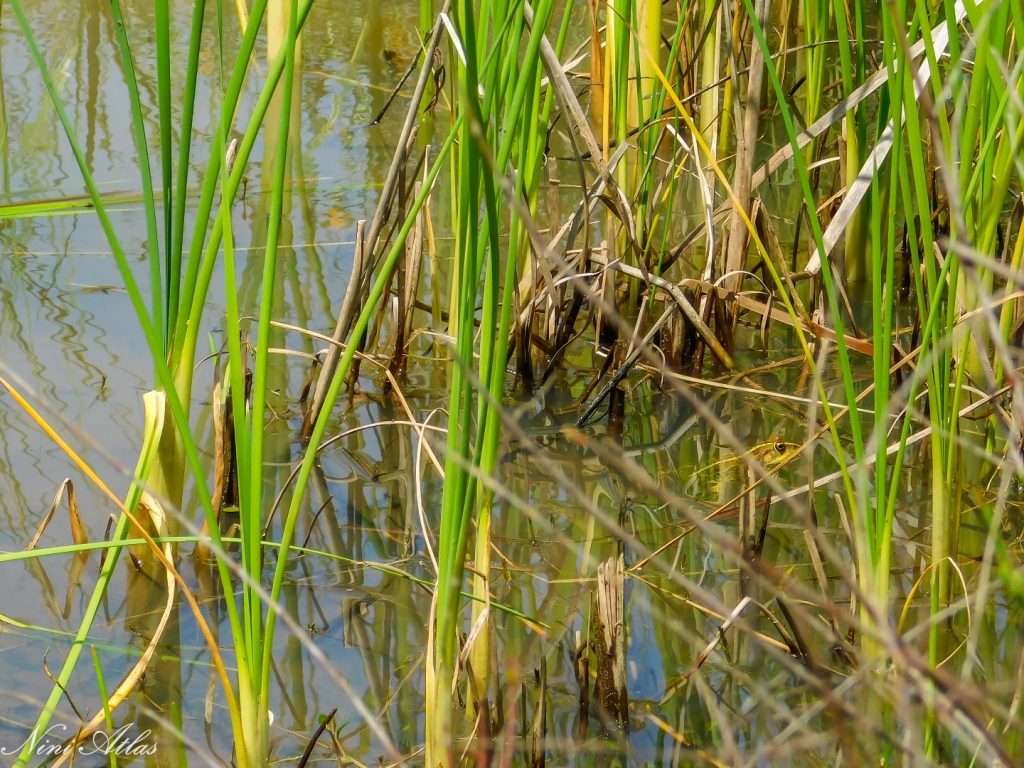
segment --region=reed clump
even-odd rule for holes
[[[274,53],[261,71],[250,66],[268,2],[261,1],[236,30],[216,10],[216,34],[240,50],[224,67],[222,115],[190,231],[186,231],[189,141],[173,140],[171,92],[186,88],[178,136],[190,137],[197,59],[209,18],[197,3],[184,82],[172,78],[167,3],[157,3],[155,53],[147,59],[123,30],[118,39],[126,72],[145,61],[159,84],[157,125],[149,122],[130,78],[149,260],[149,293],[133,271],[39,50],[34,52],[144,332],[155,375],[145,446],[79,637],[86,638],[128,537],[166,578],[166,595],[186,594],[200,626],[209,625],[162,544],[182,525],[216,571],[237,670],[229,676],[211,632],[208,639],[231,718],[238,764],[265,765],[270,758],[276,623],[303,634],[281,602],[306,546],[298,541],[311,485],[330,497],[321,464],[339,413],[353,414],[357,396],[388,398],[416,433],[416,523],[405,526],[410,558],[384,570],[430,592],[421,647],[423,730],[415,734],[429,766],[526,760],[542,766],[550,749],[583,750],[592,735],[613,736],[628,750],[656,737],[668,762],[717,754],[734,763],[798,756],[807,762],[1012,764],[1021,758],[1020,679],[1013,690],[992,685],[1005,615],[1020,613],[1021,533],[1013,528],[1014,478],[1023,474],[1024,392],[1018,384],[1024,179],[1024,13],[1017,3],[732,2],[419,2],[419,49],[385,109],[406,110],[373,218],[356,226],[351,279],[305,378],[289,480],[271,490],[264,479],[273,398],[278,247],[288,239],[292,155],[301,132],[301,33],[311,2],[281,2],[266,33]],[[263,258],[256,318],[238,306],[233,207],[257,135],[266,147]],[[215,390],[216,477],[201,462],[192,406],[198,333],[215,272],[223,274],[226,333]],[[372,712],[355,696],[376,745],[400,761],[382,681],[375,681]],[[532,599],[541,564],[529,546],[546,537],[561,548],[543,589],[578,585],[572,602]],[[572,733],[549,730],[549,713],[565,677],[576,709]],[[432,367],[444,372],[428,406],[407,397],[410,378]],[[646,689],[635,667],[643,651],[678,663]],[[74,647],[37,725],[44,728],[79,658]],[[238,116],[244,82],[261,82],[248,123]],[[431,410],[443,408],[445,438],[431,439]],[[156,510],[145,536],[131,528],[141,509]],[[202,533],[184,510],[190,493],[203,513]],[[425,487],[442,478],[433,510],[421,502]],[[11,6],[30,46],[34,34],[16,0]],[[548,419],[540,436],[525,421],[532,408]],[[150,179],[149,146],[159,149],[159,180]],[[566,525],[544,503],[568,507]]]

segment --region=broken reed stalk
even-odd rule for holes
[[[764,70],[764,57],[760,48],[751,36],[746,101],[742,128],[737,133],[737,143],[736,162],[733,179],[733,188],[736,199],[730,220],[729,235],[727,240],[723,274],[729,275],[723,284],[729,292],[737,292],[741,286],[746,262],[748,232],[745,222],[736,207],[741,207],[745,212],[750,213],[753,166],[758,134]],[[757,0],[756,11],[763,26],[768,13],[769,0]]]
[[[351,274],[344,296],[332,337],[334,343],[329,345],[316,379],[316,383],[306,409],[301,432],[303,440],[307,440],[319,415],[342,353],[342,345],[348,337],[350,328],[362,299],[363,274],[367,267],[363,234],[366,224],[365,220],[359,220],[356,227],[355,250],[353,257]]]
[[[423,240],[423,223],[424,215],[422,211],[416,218],[414,227],[405,245],[405,259],[398,273],[399,279],[396,293],[397,301],[394,334],[394,346],[390,368],[394,376],[399,376],[404,371],[408,349],[409,340],[412,334],[417,292],[422,266]],[[415,182],[413,190],[413,198],[417,197],[422,187],[421,182]]]
[[[596,665],[596,699],[606,718],[622,727],[628,727],[629,719],[626,679],[626,642],[624,599],[624,557],[620,554],[601,563],[598,569],[598,580],[592,615],[591,640]]]
[[[437,16],[412,97],[396,146],[369,229],[365,230],[365,220],[357,223],[356,248],[352,272],[332,338],[340,344],[347,338],[362,297],[368,293],[376,266],[376,253],[380,238],[392,209],[409,148],[413,145],[419,126],[419,111],[433,72],[434,59],[443,31],[442,15],[447,12],[449,4],[446,0],[441,13]],[[322,407],[341,354],[338,345],[330,345],[313,394],[305,413],[301,433],[303,440],[308,440]]]

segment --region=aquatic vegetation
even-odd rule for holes
[[[334,51],[333,28],[315,43],[336,58],[368,56],[387,62],[378,91],[319,116],[343,76],[304,65],[313,0],[268,0],[178,8],[159,0],[147,16],[115,0],[108,14],[129,110],[137,179],[126,194],[104,188],[72,97],[25,6],[11,2],[19,34],[63,133],[87,196],[0,203],[0,223],[74,217],[99,228],[125,291],[147,349],[131,362],[151,374],[137,463],[120,498],[82,452],[86,439],[26,383],[0,367],[13,415],[40,430],[121,516],[105,540],[65,482],[27,548],[0,554],[0,567],[24,561],[34,582],[47,586],[46,558],[73,556],[66,607],[77,584],[89,588],[34,730],[47,731],[69,689],[81,693],[82,651],[93,646],[92,703],[72,746],[137,705],[186,746],[197,725],[214,732],[212,706],[182,699],[182,660],[157,651],[194,634],[228,721],[233,763],[249,767],[329,749],[338,760],[541,765],[552,750],[581,765],[624,751],[645,762],[1013,764],[1021,759],[1021,544],[1019,491],[1024,395],[1019,379],[1024,243],[1024,9],[1008,0],[870,5],[862,2],[410,1],[386,30],[379,14],[364,20],[351,53]],[[143,644],[116,681],[96,626],[117,585],[120,552],[130,553],[124,612],[143,617]],[[338,159],[372,152],[351,127],[378,132],[390,158],[365,170],[366,220],[317,174]],[[312,255],[304,273],[289,265],[303,224],[316,252],[327,228],[344,230],[343,286]],[[281,674],[284,658],[316,664],[350,710],[304,704],[307,671]],[[66,497],[71,545],[38,546]],[[324,651],[334,639],[361,653],[362,669],[343,667]],[[214,387],[197,379],[198,349],[208,333]],[[321,589],[338,603],[334,627],[316,597]],[[81,565],[94,549],[106,552],[97,576]],[[60,634],[3,612],[18,630]],[[194,548],[191,573],[178,555],[181,544]],[[199,115],[206,98],[216,106],[204,130]]]
[[[147,429],[136,473],[112,541],[118,543],[141,526],[151,526],[151,536],[166,536],[178,529],[169,513],[160,509],[159,522],[143,520],[143,492],[169,510],[181,508],[186,470],[204,509],[212,546],[221,551],[217,567],[226,594],[234,593],[234,576],[224,557],[218,516],[212,501],[189,418],[195,353],[211,275],[223,238],[223,264],[229,287],[234,283],[231,209],[245,164],[280,81],[281,87],[273,113],[278,116],[276,182],[270,206],[258,342],[256,347],[252,404],[234,396],[233,431],[236,441],[243,576],[241,612],[232,599],[225,602],[239,663],[237,686],[225,687],[241,766],[262,764],[266,759],[269,717],[263,625],[262,554],[263,510],[262,477],[267,357],[277,241],[284,192],[296,40],[311,3],[287,5],[283,29],[272,30],[281,44],[267,75],[260,101],[232,158],[228,159],[228,135],[267,5],[265,0],[252,7],[235,62],[220,62],[226,76],[216,150],[207,166],[187,260],[184,252],[189,163],[199,48],[205,25],[205,3],[197,3],[193,11],[187,70],[182,81],[171,81],[168,2],[156,3],[153,21],[153,55],[158,83],[160,184],[151,177],[149,148],[134,55],[120,3],[112,5],[132,115],[147,230],[150,295],[146,301],[79,144],[79,140],[20,4],[14,4],[15,14],[47,86],[121,274],[147,342],[158,386],[147,400]],[[78,631],[79,644],[72,647],[34,730],[45,731],[74,669],[118,560],[119,546],[104,560],[104,569]],[[245,392],[239,317],[232,286],[227,291],[227,342],[233,392]],[[178,145],[178,178],[173,182],[172,84],[183,87],[184,99],[178,135],[187,138]],[[166,552],[156,567],[168,573],[168,607],[173,603],[174,583]],[[86,739],[100,722],[81,730],[75,741]],[[222,192],[219,212],[212,215],[216,190]],[[217,30],[223,41],[225,20],[218,14]],[[32,757],[31,745],[22,750],[19,763]],[[150,641],[151,650],[160,640],[163,623]],[[269,613],[267,633],[273,633],[273,613]]]

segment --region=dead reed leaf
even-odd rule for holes
[[[49,509],[25,550],[35,549],[41,537],[47,528],[60,504],[62,498],[66,495],[68,504],[69,520],[73,542],[79,545],[87,543],[89,540],[79,514],[77,501],[73,481],[67,477],[59,486]]]

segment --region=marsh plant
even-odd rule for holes
[[[19,0],[9,6],[42,76],[147,344],[154,389],[145,395],[145,437],[127,495],[120,500],[12,382],[3,387],[121,510],[83,618],[34,727],[45,731],[74,674],[125,548],[160,588],[159,617],[145,652],[76,738],[107,725],[148,666],[180,598],[203,636],[231,722],[237,765],[267,765],[272,755],[274,637],[280,622],[343,689],[387,759],[429,764],[543,762],[552,749],[575,755],[638,747],[631,733],[659,740],[666,765],[696,759],[739,764],[782,758],[855,764],[1013,764],[1022,760],[1022,666],[1011,659],[1012,686],[996,685],[997,656],[1019,643],[1024,592],[1014,479],[1023,473],[1024,395],[1018,375],[1024,242],[1024,7],[1014,0],[920,2],[567,0],[418,2],[418,39],[385,107],[405,116],[372,221],[361,225],[340,315],[309,320],[333,332],[308,375],[285,489],[267,482],[269,405],[288,388],[272,374],[279,247],[287,243],[302,84],[302,34],[313,0],[256,0],[249,6],[195,1],[184,46],[170,35],[178,9],[156,0],[150,30],[128,24],[129,5],[111,1],[135,138],[147,271],[140,276],[79,143],[80,134]],[[385,567],[430,595],[422,662],[422,731],[404,756],[384,723],[390,697],[376,692],[369,707],[280,604],[298,558],[311,554],[296,536],[331,431],[360,393],[400,402],[435,475],[413,474],[420,522],[408,560]],[[235,209],[255,147],[263,147],[262,270],[255,318],[239,307]],[[224,413],[213,473],[199,446],[195,370],[215,275],[225,287],[214,409]],[[526,599],[538,561],[528,546],[506,555],[506,541],[549,539],[579,558],[545,585],[581,584],[587,597],[546,615]],[[685,666],[662,680],[646,708],[626,704],[644,687],[626,671],[642,641],[630,638],[630,593],[657,605],[644,641]],[[217,128],[202,175],[190,178],[200,55],[216,61]],[[200,604],[178,567],[181,542],[210,560],[219,580],[218,613]],[[725,404],[739,393],[788,412],[787,434],[758,435],[744,409]],[[574,726],[549,739],[550,666],[573,692]],[[573,519],[568,534],[518,470],[520,460],[552,485]],[[415,371],[442,369],[431,406],[417,413],[403,393]],[[543,439],[524,427],[531,407],[560,416]],[[326,729],[339,759],[374,760],[347,752],[323,718],[302,761]],[[437,509],[424,509],[423,486],[443,481]],[[220,654],[220,623],[226,624],[235,669]],[[667,401],[684,414],[669,427],[656,412]],[[443,408],[445,438],[432,439],[433,408]],[[768,682],[750,678],[761,661],[780,676]],[[548,408],[563,384],[569,406]],[[3,561],[44,557],[37,551],[0,556]],[[63,555],[98,546],[79,539]]]

